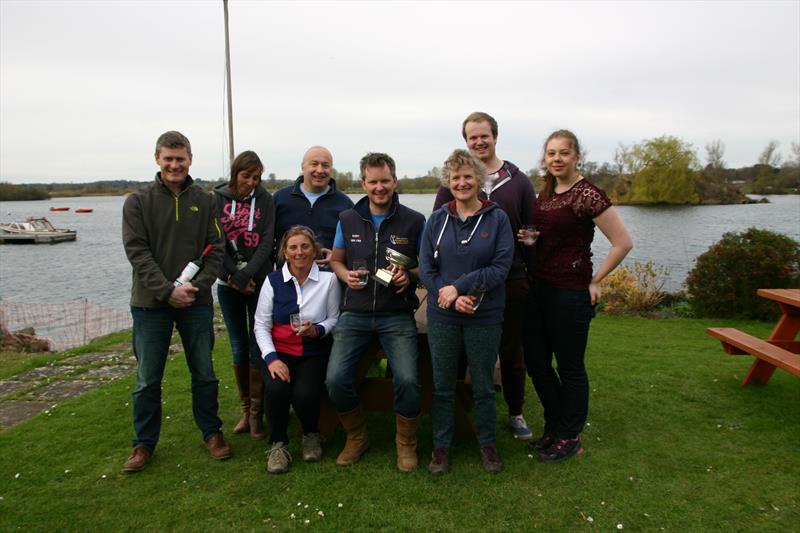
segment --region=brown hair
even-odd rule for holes
[[[239,173],[244,170],[255,171],[259,175],[263,173],[264,168],[263,164],[257,154],[253,151],[244,151],[237,156],[232,163],[231,168],[231,173],[228,185],[229,189],[233,192],[236,188],[237,178]],[[261,180],[259,176],[259,183]]]
[[[484,112],[473,112],[462,122],[462,135],[465,140],[467,139],[466,130],[466,124],[469,122],[488,122],[490,126],[493,136],[496,139],[498,135],[498,125],[496,120],[488,114]]]
[[[548,136],[543,145],[542,157],[540,161],[540,166],[545,172],[543,177],[544,185],[539,195],[545,199],[551,198],[554,193],[556,185],[556,178],[547,169],[545,161],[545,155],[547,150],[547,146],[550,141],[556,138],[565,138],[569,140],[577,154],[580,162],[581,151],[578,139],[574,133],[566,129],[562,129],[553,132]]]
[[[450,172],[457,170],[463,166],[470,166],[474,170],[476,178],[480,187],[482,187],[486,177],[487,173],[485,165],[469,151],[464,149],[455,149],[443,164],[441,175],[441,182],[445,187],[449,187],[450,176]]]
[[[366,177],[365,171],[367,167],[382,167],[387,165],[393,178],[397,180],[396,173],[395,161],[388,154],[382,153],[376,153],[370,152],[363,157],[360,161],[360,168],[361,180],[364,181]]]
[[[313,230],[306,226],[297,225],[290,227],[282,237],[278,251],[278,260],[285,263],[285,251],[289,238],[300,235],[307,237],[310,241],[314,250],[315,257],[318,256],[322,248],[321,244],[317,240]]]
[[[155,156],[157,159],[161,148],[171,148],[169,149],[185,148],[190,156],[192,154],[190,142],[184,135],[177,131],[168,131],[159,136],[156,145],[155,152]]]

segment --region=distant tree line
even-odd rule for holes
[[[0,201],[13,201],[40,200],[49,199],[50,195],[44,187],[40,186],[35,186],[11,184],[6,182],[0,182]]]
[[[666,135],[645,140],[630,146],[619,143],[613,156],[613,161],[600,163],[589,160],[585,152],[580,171],[585,177],[605,190],[617,204],[720,204],[749,202],[744,194],[775,194],[800,193],[800,143],[792,143],[788,158],[783,158],[777,141],[770,141],[760,155],[755,165],[736,169],[726,168],[725,147],[721,140],[714,140],[705,145],[705,167],[701,163],[694,146],[676,137]],[[0,183],[0,201],[46,199],[52,197],[125,194],[147,186],[149,182],[126,180],[106,180],[88,183],[59,183],[24,185]],[[441,169],[434,167],[421,176],[399,178],[399,193],[434,193],[440,183]],[[349,171],[341,172],[333,168],[332,175],[339,189],[347,193],[361,194],[360,177]],[[263,180],[264,186],[271,192],[293,184],[295,179],[278,179],[274,173],[269,173]],[[195,183],[209,190],[218,184],[226,182],[227,178],[212,180],[195,179]],[[535,168],[528,171],[538,190],[542,188],[540,169]]]

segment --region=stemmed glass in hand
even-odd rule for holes
[[[530,246],[534,245],[540,234],[537,230],[535,225],[529,224],[521,226],[517,236],[519,241],[525,245]]]
[[[296,314],[290,314],[289,318],[290,320],[290,324],[292,328],[296,333],[300,333],[304,328],[303,324],[304,320],[300,313]]]

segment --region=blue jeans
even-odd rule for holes
[[[416,418],[420,412],[420,387],[417,368],[418,362],[418,344],[416,323],[412,313],[366,313],[344,312],[340,317],[333,334],[334,340],[327,370],[326,385],[331,399],[339,412],[348,412],[359,406],[360,400],[354,388],[354,376],[356,368],[374,333],[378,339],[387,357],[393,376],[395,411],[406,418]]]
[[[595,314],[588,289],[575,290],[554,287],[538,280],[531,291],[526,317],[525,338],[525,353],[527,370],[543,406],[545,423],[544,431],[560,438],[575,438],[581,433],[588,415],[589,393],[589,381],[585,366],[585,354],[590,323]],[[553,356],[558,367],[553,369]]]
[[[472,383],[472,391],[475,404],[475,414],[476,436],[480,447],[496,443],[496,407],[494,383],[494,372],[502,330],[502,325],[478,326],[466,326],[440,323],[433,321],[428,321],[428,338],[431,354],[434,388],[431,411],[433,439],[434,447],[450,448],[453,438],[454,399],[460,354],[466,352]]]
[[[218,381],[213,370],[212,353],[214,342],[212,304],[190,306],[184,309],[131,307],[133,322],[133,350],[138,363],[136,385],[133,394],[133,421],[136,435],[132,446],[141,446],[153,452],[159,439],[162,414],[161,385],[174,325],[179,333],[191,375],[192,407],[195,423],[200,428],[204,441],[220,431],[222,423],[218,416]]]
[[[218,285],[218,299],[229,336],[234,365],[245,365],[250,363],[256,366],[261,358],[260,350],[256,341],[253,328],[254,324],[254,316],[258,302],[259,290],[250,295],[246,295],[228,286]]]

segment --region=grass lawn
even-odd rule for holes
[[[358,465],[339,469],[333,462],[344,440],[341,433],[326,444],[323,462],[309,465],[297,459],[288,475],[274,476],[265,473],[265,443],[229,434],[235,452],[231,461],[215,462],[209,458],[191,416],[188,371],[180,356],[168,365],[164,386],[164,421],[160,443],[152,463],[141,473],[126,475],[119,470],[129,451],[132,432],[130,398],[134,377],[125,378],[62,404],[25,423],[0,432],[0,531],[269,531],[273,530],[356,531],[559,531],[580,529],[604,531],[797,531],[800,525],[800,379],[778,369],[768,385],[740,387],[752,358],[726,355],[704,329],[710,326],[733,326],[763,337],[770,333],[770,324],[745,321],[600,317],[593,323],[587,358],[592,389],[589,422],[583,436],[586,454],[551,466],[528,457],[523,444],[513,440],[498,421],[498,445],[506,470],[494,477],[481,470],[476,443],[471,439],[458,441],[453,449],[451,474],[433,479],[424,468],[407,475],[395,470],[393,418],[378,413],[367,417],[373,446]],[[236,420],[238,411],[227,340],[219,337],[214,357],[221,384],[220,413],[228,430]],[[541,410],[530,386],[524,413],[535,432],[541,431]],[[424,418],[420,436],[422,466],[427,464],[431,448],[430,420]],[[299,427],[294,423],[290,451],[299,457]],[[498,414],[505,415],[505,405],[498,395]]]

